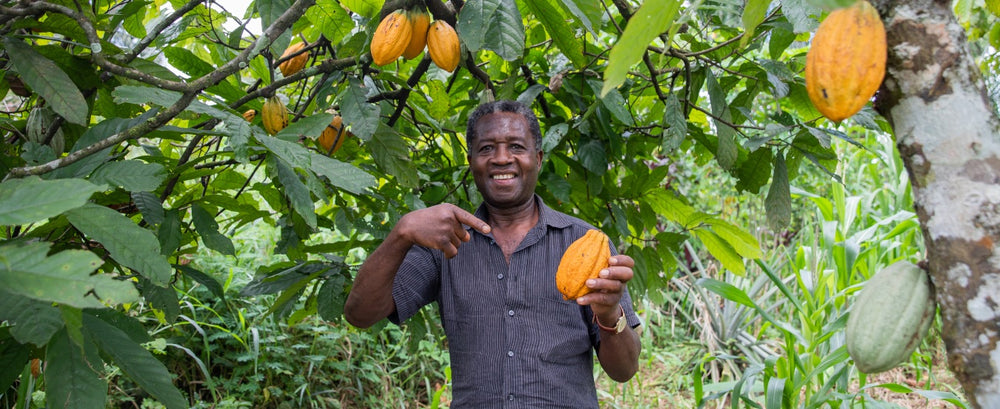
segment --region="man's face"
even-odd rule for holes
[[[532,199],[541,165],[542,152],[537,150],[526,119],[519,114],[508,112],[496,112],[482,117],[476,124],[477,136],[469,148],[469,163],[476,185],[487,203],[496,208],[506,208],[518,206]]]

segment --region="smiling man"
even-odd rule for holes
[[[453,377],[452,408],[598,408],[593,372],[594,350],[604,371],[618,382],[625,382],[637,372],[640,343],[634,328],[639,325],[625,284],[633,277],[633,259],[613,251],[608,267],[586,284],[595,291],[574,301],[565,301],[555,285],[555,276],[563,251],[593,226],[550,208],[534,193],[542,163],[541,134],[536,116],[528,107],[513,101],[498,101],[481,105],[469,117],[466,136],[470,169],[484,201],[474,214],[448,203],[406,213],[360,268],[345,306],[344,315],[352,325],[366,328],[387,317],[398,325],[427,304],[438,302],[448,343]]]

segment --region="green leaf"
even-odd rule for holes
[[[563,7],[593,35],[598,36],[594,29],[595,23],[600,23],[604,12],[602,5],[600,3],[589,0],[561,0]]]
[[[321,113],[301,118],[290,124],[274,136],[287,141],[297,141],[302,138],[310,138],[315,139],[322,133],[331,122],[334,117],[333,113]]]
[[[58,308],[54,307],[50,303],[31,299],[16,293],[0,290],[0,321],[6,321],[11,325],[11,335],[21,343],[30,343],[43,348],[55,333],[63,327],[62,315]]]
[[[608,166],[608,155],[602,143],[599,140],[593,139],[580,146],[576,155],[579,162],[589,171],[597,175],[602,175],[607,172]]]
[[[702,228],[692,229],[692,232],[705,246],[709,253],[719,261],[723,267],[739,275],[745,274],[745,268],[743,260],[735,249],[726,241],[709,229]]]
[[[344,119],[346,125],[354,135],[366,142],[372,137],[381,122],[380,116],[380,111],[378,106],[367,102],[367,94],[363,85],[357,78],[351,78],[350,85],[338,98],[340,105],[340,113]]]
[[[717,82],[713,73],[709,70],[707,73],[707,87],[709,94],[712,109],[713,119],[717,133],[717,137],[718,143],[716,151],[716,158],[722,168],[729,170],[734,167],[738,158],[739,149],[735,139],[736,132],[729,124],[732,120],[730,108],[726,100],[726,93]]]
[[[104,367],[93,344],[89,342],[84,342],[80,345],[73,342],[66,330],[61,330],[53,337],[46,350],[46,359],[47,363],[45,371],[46,385],[46,398],[49,407],[58,408],[78,408],[82,409],[103,408],[106,404],[108,383],[94,370]]]
[[[727,243],[742,257],[755,259],[762,257],[763,254],[759,243],[755,237],[749,233],[730,223],[720,219],[715,218],[705,221],[719,237]]]
[[[159,241],[162,255],[169,256],[173,254],[180,246],[182,237],[181,228],[181,222],[179,212],[175,209],[171,209],[164,212],[164,219],[159,227],[157,236]]]
[[[305,221],[309,227],[315,229],[317,226],[317,220],[315,212],[314,203],[308,189],[299,177],[291,167],[285,164],[279,159],[271,162],[276,169],[279,183],[284,187],[283,192],[290,202],[293,208]]]
[[[678,148],[684,140],[687,134],[687,122],[685,117],[683,108],[675,93],[670,93],[664,101],[665,104],[663,121],[663,125],[665,129],[661,146],[664,153],[668,153]]]
[[[681,225],[687,228],[686,223],[696,211],[693,208],[674,196],[675,195],[662,188],[657,190],[653,190],[647,193],[645,203],[649,205],[656,213],[670,221]]]
[[[348,10],[366,17],[370,19],[376,17],[384,4],[385,0],[340,0],[341,2]]]
[[[218,231],[218,224],[213,215],[200,204],[196,203],[191,206],[192,219],[196,230],[201,237],[202,241],[208,248],[227,255],[235,255],[235,248],[230,238],[227,237]]]
[[[629,21],[624,31],[609,53],[608,64],[604,74],[604,83],[601,92],[602,96],[624,83],[628,71],[636,62],[640,61],[649,44],[672,25],[681,4],[680,0],[646,0],[640,7]]]
[[[163,166],[156,163],[148,163],[137,160],[125,160],[105,163],[93,172],[89,179],[93,182],[99,184],[106,184],[120,187],[130,192],[155,191],[166,178],[167,174]]]
[[[783,155],[779,153],[775,158],[774,169],[770,187],[765,202],[765,206],[768,224],[772,231],[779,232],[785,228],[790,224],[791,216],[791,202],[790,189],[785,160]]]
[[[768,7],[770,4],[770,0],[747,0],[743,11],[742,20],[744,27],[744,33],[740,43],[740,47],[745,47],[753,37],[758,25],[763,22],[766,16]]]
[[[59,303],[81,308],[106,308],[105,302],[114,305],[138,300],[138,292],[131,282],[117,280],[106,274],[91,274],[104,262],[94,254],[81,250],[66,250],[47,256],[51,243],[35,242],[26,244],[22,243],[14,243],[0,246],[0,287],[7,291],[42,301]]]
[[[536,16],[550,36],[558,49],[578,68],[584,67],[587,63],[583,53],[583,46],[582,39],[577,39],[573,29],[567,22],[567,17],[561,13],[561,8],[552,0],[533,0],[524,3],[532,13]],[[585,23],[589,28],[589,20]]]
[[[11,332],[9,327],[0,327],[0,362],[4,363],[0,368],[0,390],[7,390],[20,375],[25,365],[28,361],[31,355],[31,347],[25,344],[19,342],[11,336]]]
[[[355,24],[350,15],[336,0],[317,0],[315,5],[306,10],[305,16],[323,35],[328,40],[334,45],[338,44],[346,37],[350,35],[355,26]]]
[[[748,307],[756,309],[757,307],[749,296],[742,290],[728,283],[714,279],[708,278],[701,278],[697,280],[697,285],[704,287],[710,291],[719,295],[726,299]]]
[[[177,266],[176,268],[186,276],[205,286],[214,296],[221,298],[225,298],[225,291],[220,283],[205,273],[188,266]]]
[[[458,15],[456,31],[469,50],[475,52],[484,49],[494,51],[503,59],[509,61],[513,61],[523,56],[525,37],[525,31],[520,13],[514,0],[470,0],[464,4]]]
[[[321,154],[312,152],[311,170],[318,175],[327,178],[328,182],[337,187],[358,195],[363,194],[365,190],[376,185],[376,180],[373,176],[361,169],[355,166]]]
[[[0,183],[0,225],[18,225],[31,223],[44,220],[85,204],[88,199],[96,192],[102,191],[102,187],[82,179],[68,179],[44,180],[36,176],[32,176],[22,179],[11,179]]]
[[[324,281],[317,295],[317,311],[323,320],[334,321],[339,320],[343,314],[343,307],[346,300],[344,276],[338,274],[328,278]]]
[[[738,175],[739,179],[736,186],[738,190],[755,194],[759,193],[761,187],[767,183],[771,175],[773,153],[769,148],[760,148],[751,152],[748,156],[747,160],[741,163],[738,170]]]
[[[306,169],[310,169],[312,155],[309,149],[298,143],[266,135],[256,135],[257,139],[264,147],[295,168]]]
[[[149,230],[143,228],[127,217],[107,207],[89,204],[65,213],[72,225],[90,238],[102,244],[113,259],[145,276],[158,285],[164,285],[169,282],[173,270],[161,253],[158,238]]]
[[[152,225],[160,225],[163,221],[165,216],[163,207],[158,198],[150,192],[146,191],[133,191],[130,195],[133,201],[142,214],[145,221]],[[161,247],[161,254],[162,252],[162,245]]]
[[[11,62],[25,84],[38,93],[55,112],[69,122],[74,124],[85,125],[89,117],[88,112],[88,104],[83,95],[70,77],[51,60],[40,54],[33,48],[13,36],[4,36],[4,45]]]
[[[193,78],[197,78],[212,72],[214,68],[211,64],[201,59],[190,50],[178,47],[165,47],[163,50],[163,55],[171,66],[187,74]]]
[[[168,408],[188,408],[188,403],[179,390],[173,385],[171,376],[164,365],[148,351],[132,340],[118,328],[86,313],[83,317],[83,328],[87,335],[92,338],[102,352],[110,356],[113,362],[134,382]]]
[[[409,155],[410,151],[406,142],[397,134],[395,130],[380,123],[378,131],[368,144],[375,162],[387,173],[397,178],[398,182],[403,186],[414,188],[418,185],[418,176],[411,163]]]

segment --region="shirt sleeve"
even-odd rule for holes
[[[439,296],[441,267],[435,252],[427,248],[419,246],[413,246],[406,255],[394,279],[392,293],[396,308],[394,312],[388,317],[391,322],[399,324],[415,314],[424,306],[436,300]]]

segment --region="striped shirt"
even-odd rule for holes
[[[593,371],[594,350],[599,347],[600,331],[593,322],[591,309],[563,299],[555,284],[555,275],[562,254],[572,242],[594,227],[577,218],[552,210],[536,196],[540,221],[527,234],[513,254],[508,265],[500,248],[490,235],[484,235],[470,228],[471,240],[460,245],[457,256],[447,260],[440,251],[417,246],[412,247],[398,271],[393,286],[396,309],[390,320],[398,324],[410,317],[425,305],[435,302],[439,304],[443,326],[447,337],[453,377],[453,408],[598,408]],[[621,300],[628,323],[633,328],[640,324],[633,308],[627,290]],[[486,207],[481,205],[475,216],[487,221]]]

